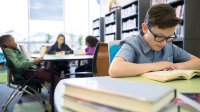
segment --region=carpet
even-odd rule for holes
[[[8,97],[12,91],[13,89],[8,87],[6,84],[0,84],[0,110],[1,110],[3,105],[5,105],[5,103]],[[15,105],[18,101],[19,100],[19,96],[16,96],[11,102],[8,107],[8,108],[7,112],[13,112],[13,109]]]
[[[16,104],[14,108],[13,112],[28,112],[26,111],[31,112],[44,112],[44,111],[43,107],[38,103],[40,102],[27,102],[29,103]]]
[[[8,82],[7,81],[7,72],[5,71],[0,70],[0,84]]]

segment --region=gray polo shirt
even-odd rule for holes
[[[182,49],[171,43],[169,43],[160,51],[154,51],[146,42],[143,37],[139,34],[138,36],[133,36],[129,37],[125,40],[121,42],[121,48],[116,55],[117,57],[121,57],[122,58],[128,62],[137,63],[149,63],[163,61],[169,61],[175,63],[180,62],[184,62],[190,60],[191,55],[189,53]]]

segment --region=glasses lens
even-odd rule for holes
[[[174,37],[170,37],[172,38],[167,38],[167,42],[171,42],[175,40],[177,38]]]
[[[155,39],[157,42],[161,42],[165,40],[166,38],[165,37],[157,36],[156,35]]]

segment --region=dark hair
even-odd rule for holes
[[[9,47],[7,45],[7,40],[13,36],[11,35],[2,35],[0,38],[0,45],[5,48]]]
[[[59,34],[57,37],[55,44],[56,45],[58,45],[58,40],[61,36],[62,37],[64,38],[64,43],[61,45],[65,44],[65,37],[63,34]]]
[[[163,29],[176,26],[178,24],[182,21],[178,18],[176,16],[175,9],[174,11],[173,7],[168,4],[157,4],[159,5],[155,5],[150,8],[147,12],[145,19],[145,23],[147,23],[149,27],[152,27],[157,26],[159,28]]]
[[[87,43],[88,43],[90,47],[95,47],[98,42],[97,38],[94,37],[89,35],[90,36],[87,36],[85,40],[86,42]]]

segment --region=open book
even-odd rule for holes
[[[141,76],[146,78],[162,82],[164,82],[176,79],[190,79],[196,75],[199,75],[200,77],[200,70],[174,70],[170,71],[163,71],[151,72],[142,74]]]

